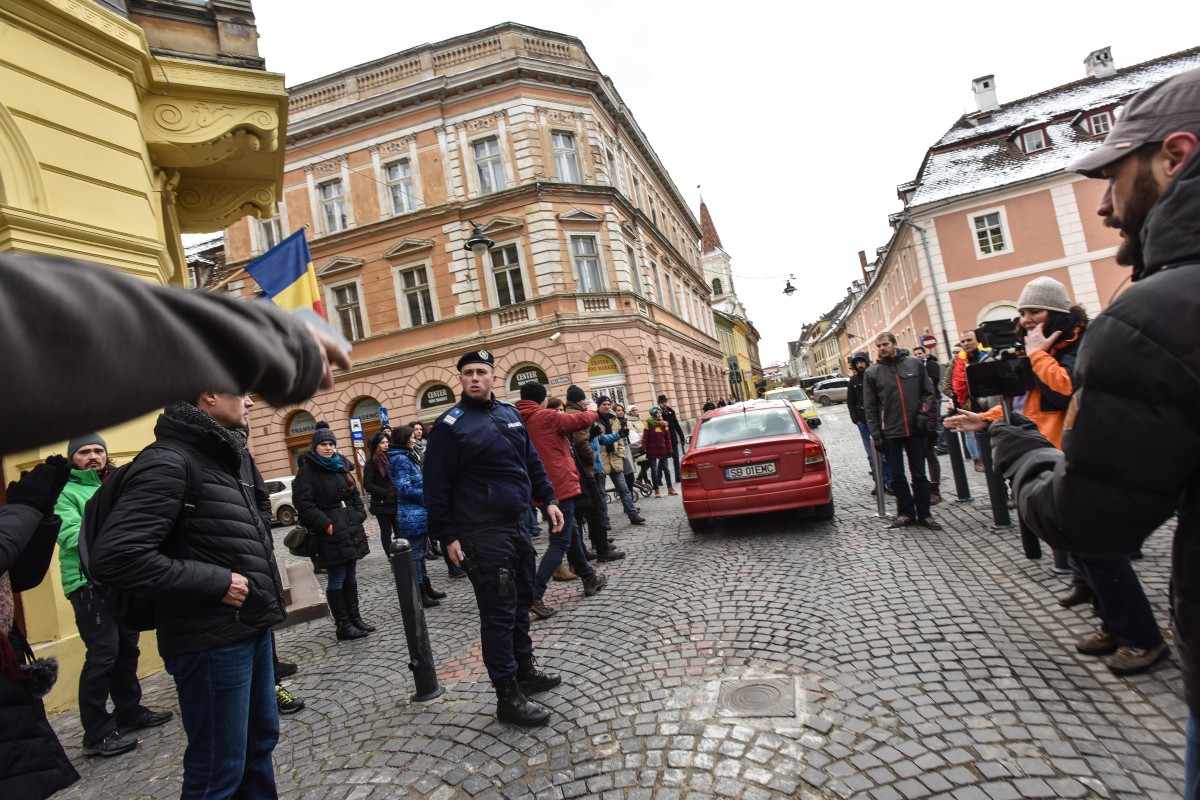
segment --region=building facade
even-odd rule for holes
[[[699,227],[662,163],[613,86],[574,37],[508,23],[360,65],[291,89],[285,189],[274,220],[242,220],[225,231],[229,290],[253,293],[253,281],[235,272],[298,227],[305,225],[329,322],[353,342],[353,370],[337,377],[337,387],[300,406],[254,410],[254,453],[266,474],[291,474],[316,420],[324,419],[348,441],[350,418],[360,417],[368,437],[384,407],[392,425],[435,418],[459,399],[455,362],[464,350],[486,348],[496,356],[498,397],[515,401],[519,383],[538,379],[559,395],[571,384],[647,408],[662,392],[687,419],[720,387],[722,361],[698,253]],[[476,228],[495,244],[480,257],[465,247]]]
[[[747,310],[736,293],[731,256],[724,248],[706,203],[702,200],[700,206],[701,237],[700,256],[705,282],[710,291],[711,308],[718,329],[723,360],[723,370],[727,391],[716,396],[739,401],[755,398],[763,378],[759,350],[760,335],[749,318]]]
[[[251,211],[269,213],[278,198],[287,97],[282,76],[263,71],[252,8],[247,0],[219,0],[205,4],[159,0],[111,0],[105,3],[8,0],[0,6],[0,232],[0,251],[80,257],[161,284],[184,285],[185,266],[180,233],[218,230]],[[45,701],[52,711],[74,705],[84,650],[55,560],[43,584],[18,599],[18,618],[39,656],[57,656],[61,678]],[[113,458],[123,464],[153,439],[153,415],[103,432]],[[46,456],[64,451],[65,443],[3,458],[0,487]],[[161,668],[152,635],[143,638],[141,668],[144,673]]]

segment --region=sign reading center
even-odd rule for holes
[[[454,402],[454,396],[449,387],[442,384],[436,384],[427,388],[421,395],[419,401],[419,408],[424,409],[434,408]]]
[[[602,353],[598,353],[591,356],[588,363],[588,372],[589,378],[594,378],[621,374],[621,368],[612,357]]]
[[[514,392],[519,391],[519,387],[526,383],[535,382],[545,385],[549,384],[549,380],[545,372],[537,366],[529,365],[522,365],[515,370],[510,378],[508,387],[510,391]]]

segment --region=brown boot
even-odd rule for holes
[[[553,574],[553,579],[557,581],[572,581],[578,578],[573,571],[569,564],[563,560],[555,570]]]

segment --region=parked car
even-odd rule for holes
[[[763,399],[730,405],[705,414],[699,422],[690,447],[681,460],[680,480],[684,510],[693,531],[705,530],[713,519],[809,507],[814,509],[818,519],[827,520],[834,517],[830,467],[822,441],[812,432],[793,402]]]
[[[802,415],[808,425],[814,428],[821,424],[817,407],[801,387],[782,387],[770,390],[765,393],[764,399],[786,400],[791,402]]]
[[[292,484],[295,476],[288,476],[266,480],[265,485],[270,497],[272,518],[280,525],[292,525],[296,523],[297,513],[292,500]]]
[[[825,375],[809,376],[801,378],[797,381],[799,386],[807,392],[820,383],[833,378],[846,377],[838,374],[823,374]]]
[[[845,402],[847,397],[849,378],[834,378],[819,383],[810,392],[811,399],[822,406],[828,406],[835,402]]]

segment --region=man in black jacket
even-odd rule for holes
[[[875,479],[875,461],[879,459],[885,490],[891,492],[891,477],[887,467],[886,454],[882,451],[877,451],[873,445],[870,431],[866,418],[863,388],[865,373],[870,364],[870,360],[865,352],[858,352],[849,360],[853,373],[848,382],[847,405],[851,421],[858,427],[868,459],[871,477]],[[872,488],[872,495],[877,494],[877,488]]]
[[[184,756],[183,797],[276,797],[271,755],[279,734],[270,627],[284,619],[284,601],[270,531],[259,512],[251,488],[241,478],[244,438],[240,431],[253,404],[247,395],[204,392],[193,402],[170,405],[157,420],[155,444],[136,459],[91,552],[90,560],[96,580],[127,592],[153,595],[159,653],[176,684],[182,721],[189,742]],[[188,493],[197,493],[194,509],[177,525]],[[202,478],[200,487],[189,486],[188,460]]]
[[[1192,799],[1200,792],[1200,583],[1195,566],[1200,560],[1200,420],[1195,411],[1200,391],[1200,68],[1175,76],[1136,95],[1101,146],[1072,166],[1073,170],[1109,183],[1096,211],[1107,225],[1123,233],[1116,260],[1133,268],[1133,282],[1089,327],[1074,373],[1075,392],[1068,409],[1062,453],[1034,431],[995,422],[991,428],[996,467],[1011,480],[1023,522],[1052,546],[1092,556],[1116,556],[1135,552],[1150,533],[1177,513],[1171,584],[1171,613],[1188,711],[1184,797]],[[1117,652],[1125,664],[1145,668],[1166,654],[1162,652]],[[1139,386],[1154,386],[1154,392],[1131,391],[1129,364],[1138,364]]]
[[[668,404],[668,399],[666,395],[660,394],[658,398],[658,404],[662,411],[664,419],[668,425],[672,443],[672,458],[674,470],[675,483],[680,484],[680,450],[686,443],[686,436],[680,424],[676,413]]]
[[[878,362],[867,369],[864,379],[864,410],[875,448],[886,452],[887,462],[898,507],[898,514],[890,525],[894,528],[906,527],[918,524],[932,530],[941,530],[941,525],[930,515],[931,488],[925,473],[924,453],[929,414],[933,412],[934,397],[932,387],[923,364],[912,356],[899,356],[895,334],[883,331],[876,339]],[[904,472],[905,458],[912,474],[912,491]]]

